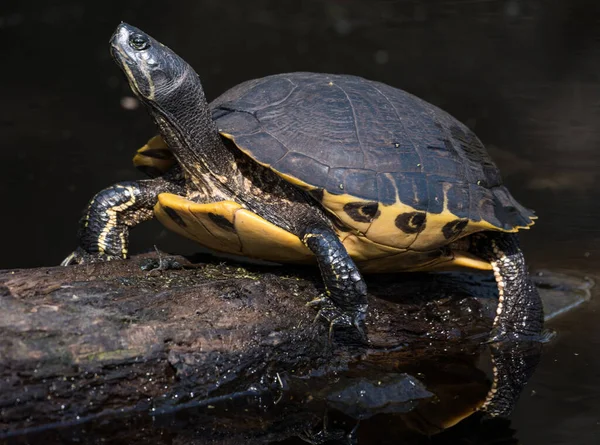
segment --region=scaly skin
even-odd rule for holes
[[[319,225],[314,225],[308,227],[302,239],[306,246],[315,254],[324,282],[326,291],[324,296],[310,303],[320,306],[319,314],[330,322],[330,332],[336,326],[355,326],[362,338],[366,339],[364,332],[364,319],[368,308],[367,299],[367,286],[357,267],[333,229]]]
[[[509,233],[493,232],[487,232],[474,235],[475,251],[479,256],[489,261],[492,265],[499,292],[499,300],[490,338],[490,342],[497,342],[511,340],[543,340],[542,332],[544,315],[542,303],[537,289],[531,280],[525,264],[524,256],[520,248],[517,235]]]
[[[154,217],[153,208],[157,201],[159,194],[165,192],[176,193],[182,189],[177,183],[162,178],[154,179],[117,183],[97,193],[87,205],[79,224],[77,249],[62,262],[63,266],[88,262],[102,261],[127,258],[128,251],[129,229]]]
[[[542,344],[538,341],[512,341],[494,343],[490,345],[493,369],[493,382],[485,401],[479,410],[486,413],[488,417],[505,417],[510,414],[525,386],[533,374],[539,362],[541,356]]]

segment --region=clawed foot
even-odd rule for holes
[[[334,330],[351,328],[357,333],[362,343],[367,343],[368,339],[364,327],[364,320],[367,308],[366,304],[356,308],[345,311],[341,309],[327,296],[323,295],[307,303],[307,306],[316,307],[319,309],[315,317],[315,321],[323,317],[329,324],[329,341],[333,339]]]
[[[183,265],[177,261],[174,257],[169,257],[171,256],[164,257],[157,247],[155,245],[154,248],[157,254],[158,258],[148,258],[142,262],[141,269],[145,271],[155,271],[178,270],[183,269]]]
[[[183,266],[173,257],[164,257],[160,256],[159,258],[153,258],[145,259],[140,266],[142,270],[147,271],[155,271],[178,270],[183,269]]]
[[[60,264],[62,266],[66,266],[80,264],[100,262],[115,260],[120,258],[115,256],[99,253],[89,253],[82,249],[79,247],[63,260]]]

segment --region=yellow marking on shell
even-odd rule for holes
[[[155,168],[164,173],[170,169],[176,162],[174,158],[170,159],[160,159],[143,155],[145,151],[157,149],[164,150],[170,150],[164,140],[159,134],[151,138],[144,146],[137,150],[136,154],[133,159],[133,163],[136,168],[142,166],[151,167]]]
[[[379,216],[373,220],[365,234],[370,239],[379,243],[385,243],[396,247],[405,249],[411,247],[414,242],[422,233],[408,233],[397,227],[396,220],[399,215],[413,213],[418,211],[411,207],[403,204],[398,201],[394,204],[389,206],[380,203],[378,208]],[[428,221],[426,220],[424,230],[428,230]],[[431,246],[434,248],[438,246]]]
[[[398,197],[396,202],[389,206],[380,203],[379,208],[380,215],[372,223],[366,234],[368,238],[380,243],[386,243],[401,248],[408,248],[423,251],[434,249],[448,244],[456,239],[464,237],[473,233],[486,230],[506,232],[516,232],[522,228],[528,228],[528,226],[505,229],[499,228],[484,220],[476,221],[466,218],[462,218],[452,213],[448,208],[448,199],[447,195],[448,185],[443,188],[443,210],[439,213],[426,212],[425,228],[417,234],[408,234],[396,227],[395,222],[397,216],[404,213],[423,212],[419,210],[401,202]],[[459,220],[467,220],[467,225],[458,233],[453,238],[447,239],[442,230],[447,224]]]
[[[452,251],[445,255],[441,251],[437,250],[426,252],[407,250],[400,253],[378,258],[376,257],[357,261],[360,270],[366,273],[380,273],[405,272],[428,271],[454,271],[467,268],[471,269],[486,270],[492,269],[490,263],[474,256],[466,252],[458,251]]]
[[[447,194],[448,188],[448,184],[443,185],[443,195],[441,198],[443,201],[443,210],[439,213],[427,213],[426,223],[426,227],[419,235],[411,246],[413,249],[421,250],[433,247],[440,247],[454,240],[465,236],[469,234],[483,230],[497,230],[499,229],[482,220],[478,222],[470,220],[460,233],[450,239],[446,239],[443,232],[443,227],[447,224],[458,219],[463,219],[450,212],[448,208],[448,199]]]
[[[244,254],[252,257],[265,259],[270,261],[295,262],[305,263],[314,261],[314,256],[310,250],[306,247],[298,237],[275,225],[267,221],[249,210],[242,209],[236,212],[235,219],[235,229],[242,241],[243,249]]]
[[[306,191],[312,191],[317,189],[319,187],[313,186],[304,182],[293,176],[288,175],[277,171],[273,169],[272,170],[278,175],[284,179],[288,182]]]
[[[106,239],[110,232],[116,227],[118,214],[119,213],[134,205],[136,201],[133,188],[129,186],[119,186],[129,192],[129,200],[119,205],[106,210],[108,220],[102,230],[97,240],[98,252],[102,254],[105,253],[106,247]],[[123,232],[120,235],[122,251],[121,252],[123,258],[126,258],[128,253]]]
[[[314,255],[297,236],[269,222],[233,201],[224,201],[207,204],[198,204],[176,195],[164,193],[159,195],[157,204],[154,210],[158,220],[169,229],[198,243],[217,251],[277,262],[292,263],[310,263],[315,261]],[[487,270],[491,268],[490,264],[467,253],[456,251],[448,256],[441,256],[439,251],[424,252],[408,251],[378,244],[364,237],[342,232],[337,232],[349,254],[355,260],[363,272],[373,273],[424,270],[453,270],[466,267]],[[227,230],[219,226],[209,217],[209,213],[226,218],[233,226],[233,231]],[[185,222],[185,228],[176,223],[165,210],[165,207],[171,208]]]
[[[466,252],[455,250],[444,256],[440,250],[418,251],[396,248],[374,242],[366,237],[343,233],[337,233],[350,256],[354,259],[361,270],[366,273],[387,273],[403,271],[452,271],[466,268],[482,270],[491,270],[490,263]]]
[[[164,140],[161,135],[156,135],[152,137],[151,137],[143,147],[138,150],[138,153],[142,152],[149,149],[163,149],[170,150],[168,146]]]
[[[213,250],[240,255],[242,251],[240,239],[234,231],[225,229],[217,225],[210,217],[210,213],[224,217],[233,226],[235,212],[242,206],[232,201],[223,201],[207,204],[199,204],[177,195],[167,193],[163,193],[158,196],[158,201],[154,208],[154,212],[158,220],[169,229],[183,236],[193,240]],[[186,225],[182,226],[172,219],[168,212],[167,208],[176,213]]]
[[[366,237],[350,233],[337,232],[340,238],[349,255],[357,262],[379,258],[388,257],[406,252],[406,250],[394,248],[376,243]]]
[[[351,202],[358,202],[360,200],[347,194],[332,194],[325,190],[323,193],[322,204],[325,209],[337,216],[340,221],[349,227],[361,234],[365,234],[372,223],[366,222],[356,222],[344,209],[345,205]]]
[[[445,205],[443,211],[438,214],[424,212],[400,202],[398,198],[393,205],[378,204],[378,216],[370,222],[357,222],[344,211],[344,206],[351,202],[360,202],[361,200],[349,194],[334,194],[324,191],[322,202],[324,208],[335,215],[347,226],[375,243],[397,249],[412,249],[420,251],[430,251],[449,244],[454,239],[445,239],[442,229],[445,225],[460,218],[450,212]],[[425,227],[422,231],[415,233],[407,233],[396,226],[396,218],[401,214],[426,213]],[[485,221],[476,222],[468,219],[468,224],[461,232],[458,237],[463,237],[469,234],[483,230],[500,230]]]
[[[287,262],[306,263],[314,261],[314,256],[298,237],[272,224],[250,211],[243,209],[241,205],[232,201],[223,201],[206,204],[198,204],[176,195],[165,193],[159,195],[157,204],[154,209],[157,219],[169,229],[198,243],[217,251],[277,262]],[[225,218],[231,224],[231,228],[225,229],[217,224],[209,217],[210,213]],[[165,206],[176,212],[185,224],[185,228],[178,224],[168,215]]]
[[[459,251],[452,251],[454,259],[446,265],[453,268],[451,269],[444,269],[440,268],[435,270],[452,270],[465,268],[483,270],[492,270],[492,266],[490,262],[477,257],[467,252]]]
[[[230,140],[235,142],[233,135],[229,133],[222,131],[224,130],[218,129],[219,133],[224,137]],[[237,147],[237,144],[236,145]],[[240,148],[241,150],[241,147]]]

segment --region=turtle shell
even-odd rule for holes
[[[517,202],[503,185],[500,173],[481,142],[470,129],[439,108],[406,92],[381,83],[354,76],[311,73],[291,73],[271,76],[242,83],[223,94],[211,104],[214,119],[222,135],[235,143],[237,147],[257,162],[268,167],[290,182],[309,192],[355,234],[379,245],[402,249],[427,250],[447,244],[470,233],[485,230],[513,232],[533,224],[534,213]]]

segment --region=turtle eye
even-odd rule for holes
[[[130,45],[133,49],[141,51],[149,48],[150,47],[150,43],[148,38],[147,37],[140,34],[132,34],[129,39],[129,43]]]

